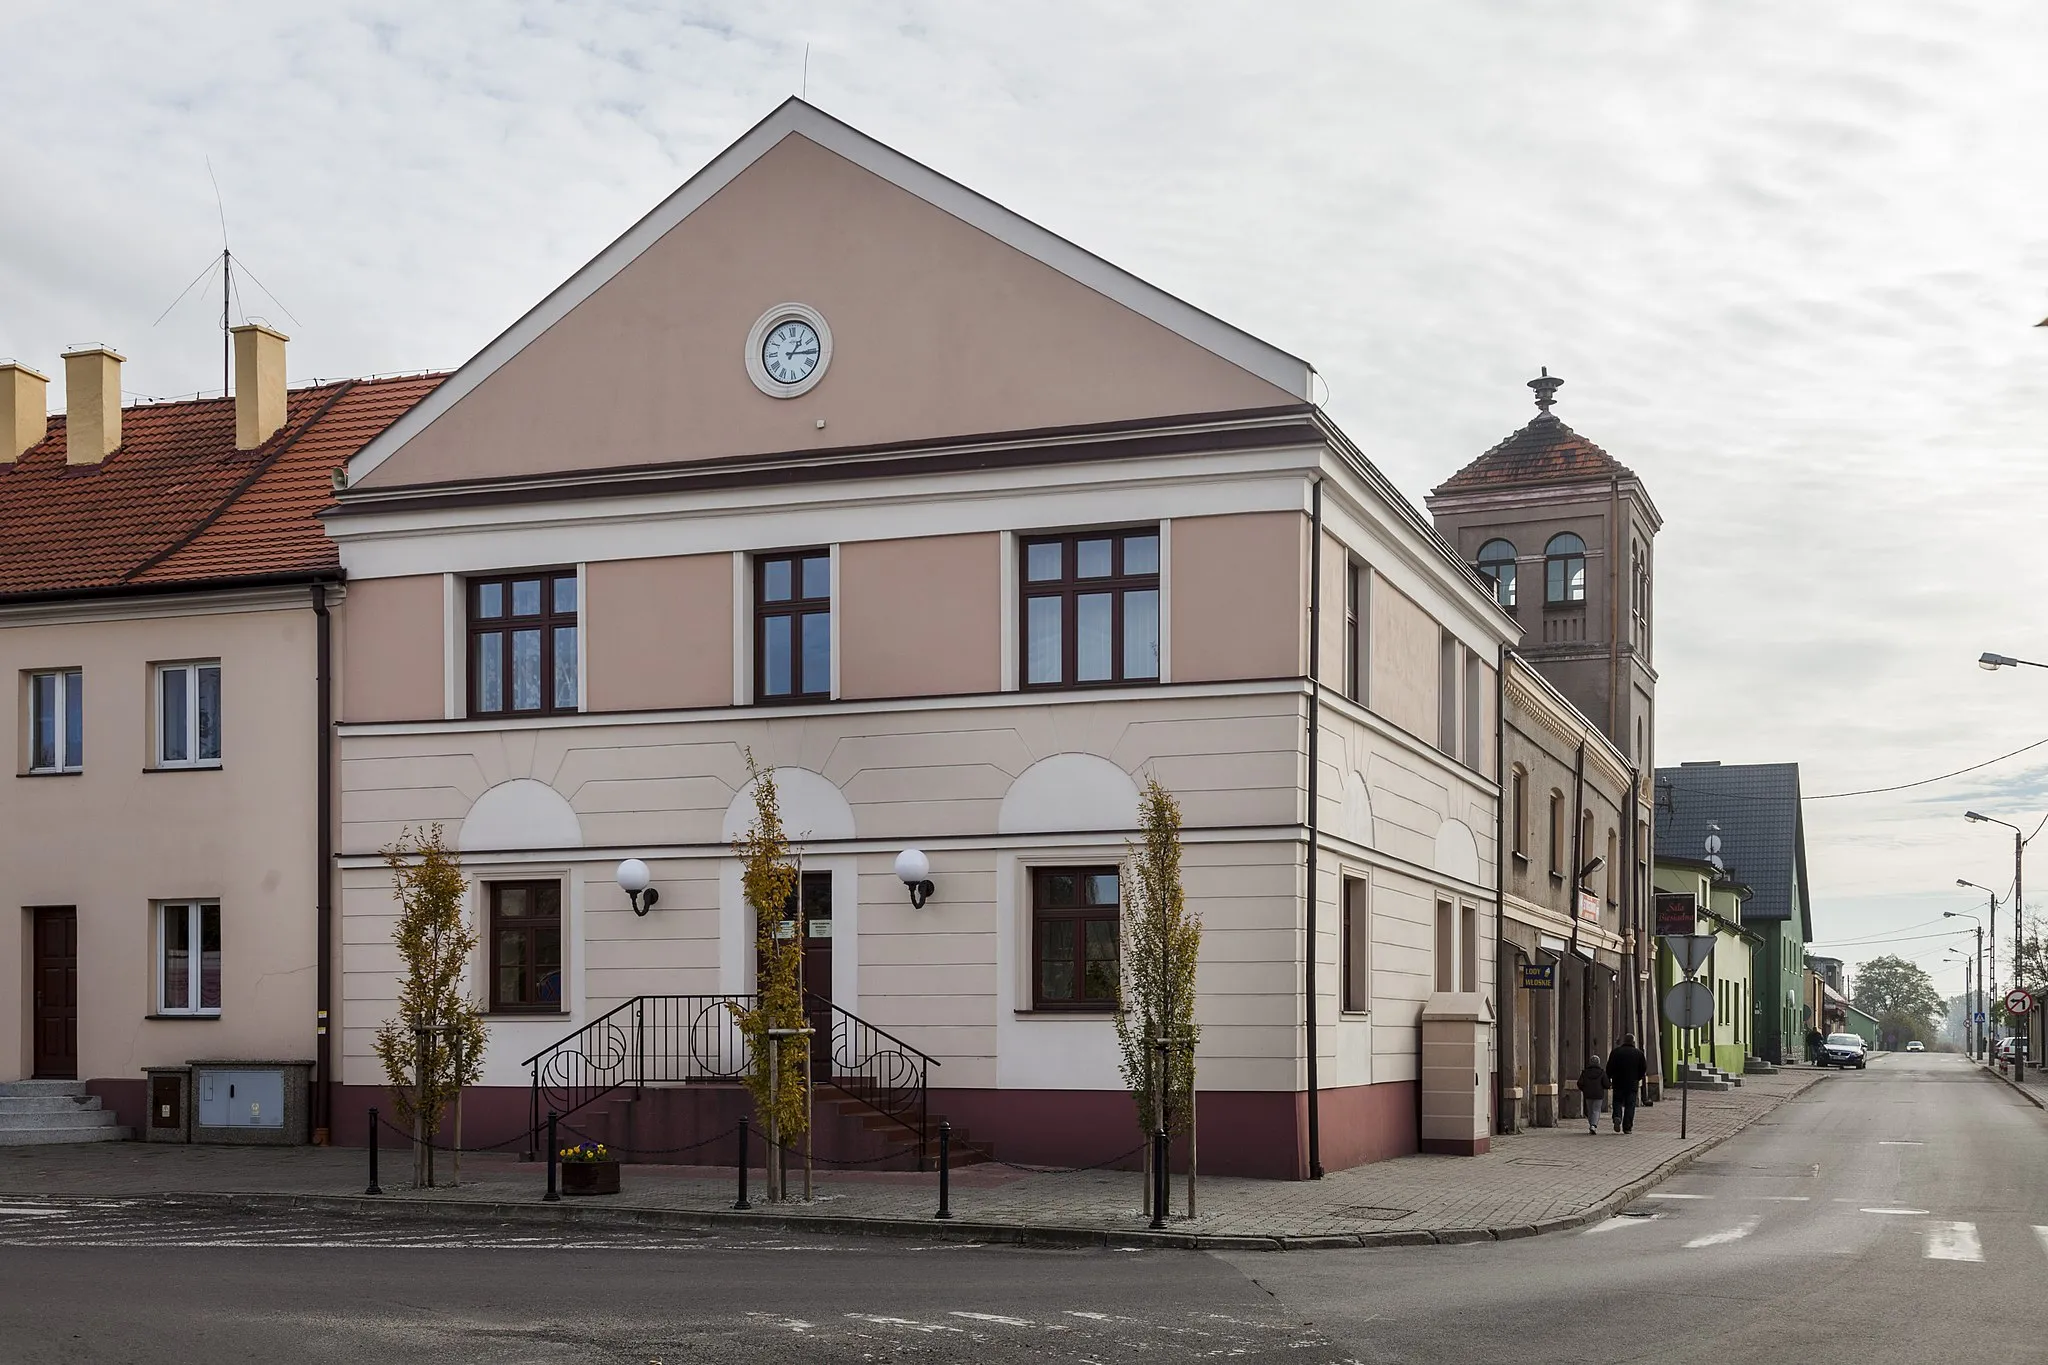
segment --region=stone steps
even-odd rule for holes
[[[88,1094],[81,1083],[73,1081],[16,1081],[0,1083],[0,1146],[52,1145],[129,1140],[134,1136],[132,1130],[118,1124],[116,1114],[102,1108],[100,1098]]]

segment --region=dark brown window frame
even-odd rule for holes
[[[1345,651],[1344,694],[1350,700],[1364,705],[1362,643],[1362,624],[1365,607],[1365,566],[1355,560],[1347,560],[1345,568]]]
[[[829,547],[813,547],[754,555],[752,572],[753,616],[752,636],[753,699],[757,704],[774,705],[814,703],[832,699],[830,624],[833,608]],[[773,695],[767,691],[767,621],[782,618],[791,620],[791,692]],[[804,691],[802,619],[820,614],[827,618],[828,644],[825,687],[819,691]],[[790,565],[791,597],[771,603],[764,592],[768,567],[779,562]],[[826,561],[827,584],[824,596],[807,596],[802,593],[804,561],[820,559]]]
[[[1372,1007],[1371,900],[1371,883],[1368,877],[1355,877],[1347,874],[1340,878],[1340,1013],[1368,1015]]]
[[[1162,576],[1158,570],[1135,575],[1124,572],[1125,542],[1133,538],[1152,538],[1156,544],[1156,562],[1163,561],[1164,545],[1157,524],[1022,536],[1018,538],[1018,630],[1017,682],[1022,691],[1065,691],[1117,687],[1158,686],[1166,661],[1159,658],[1152,676],[1125,677],[1125,601],[1129,592],[1154,592],[1159,613],[1156,637],[1163,645],[1165,630],[1165,602]],[[1110,645],[1111,674],[1107,679],[1078,680],[1078,598],[1100,594],[1111,596]],[[1032,682],[1030,676],[1030,602],[1048,597],[1061,600],[1060,679],[1052,682]],[[1083,579],[1077,575],[1079,542],[1107,539],[1113,544],[1111,574]],[[1035,546],[1057,543],[1062,547],[1061,575],[1058,579],[1033,581],[1029,576],[1030,550]]]
[[[487,943],[489,1012],[495,1015],[557,1015],[567,1013],[565,983],[566,969],[562,882],[555,878],[494,880],[484,883]],[[532,915],[506,927],[526,930],[529,943],[527,958],[528,983],[536,999],[533,1003],[505,1002],[500,997],[500,927],[498,921],[498,895],[508,888],[551,889],[554,893],[555,914],[552,919]],[[555,1000],[539,1001],[540,979],[532,973],[538,956],[532,951],[532,932],[552,925],[556,931]]]
[[[1527,796],[1529,775],[1526,767],[1518,763],[1513,766],[1511,776],[1511,806],[1514,825],[1511,840],[1511,852],[1514,857],[1524,863],[1529,861],[1528,841],[1529,823]]]
[[[1587,552],[1584,538],[1573,532],[1559,532],[1546,543],[1544,558],[1544,601],[1546,609],[1562,610],[1587,606],[1589,584]],[[1562,565],[1563,571],[1562,596],[1554,595],[1552,567]],[[1557,550],[1558,543],[1568,537],[1579,542],[1576,550]],[[1573,565],[1576,565],[1576,596],[1573,589]]]
[[[584,646],[580,626],[582,587],[575,566],[557,566],[467,577],[464,583],[466,714],[474,718],[507,718],[578,714],[582,690],[580,675],[576,683],[576,697],[569,705],[557,705],[554,683],[557,629],[575,629],[579,664]],[[537,629],[540,636],[541,707],[513,708],[513,668],[510,637],[515,630]],[[479,639],[492,633],[505,637],[501,662],[502,707],[486,710],[481,703],[482,678],[477,655]],[[537,579],[541,584],[541,612],[536,616],[512,615],[512,584]],[[577,584],[577,609],[565,613],[555,610],[556,582],[566,579]],[[496,586],[504,593],[504,611],[497,617],[484,617],[479,610],[484,588]]]
[[[1086,940],[1088,923],[1106,921],[1118,928],[1119,978],[1120,982],[1120,913],[1122,874],[1118,865],[1035,866],[1030,873],[1030,939],[1031,997],[1033,1010],[1051,1012],[1114,1013],[1119,1004],[1117,996],[1086,998]],[[1043,994],[1044,965],[1041,956],[1042,922],[1072,922],[1076,924],[1074,942],[1075,996],[1072,1000],[1048,999]],[[1073,875],[1078,888],[1085,887],[1087,878],[1106,875],[1117,878],[1118,903],[1110,905],[1059,907],[1042,905],[1044,880],[1057,875]]]

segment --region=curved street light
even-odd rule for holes
[[[1983,1035],[1983,1025],[1977,1022],[1977,1015],[1984,1014],[1988,1023],[1988,1016],[1984,1002],[1986,984],[1983,955],[1984,933],[1983,921],[1974,913],[1945,911],[1942,918],[1968,918],[1974,922],[1977,946],[1974,978],[1977,999],[1971,1009],[1970,1029],[1965,1036],[1973,1061],[1978,1057],[1980,1041]],[[1967,968],[1971,956],[1952,947],[1949,952],[1962,956]],[[1971,887],[1976,885],[1958,878],[1958,887]],[[1995,913],[1996,898],[1994,893],[1992,909]]]
[[[2023,857],[2028,838],[2017,825],[1973,811],[1966,811],[1964,817],[1969,822],[1997,824],[2014,832],[2015,873],[2011,898],[2014,919],[2012,980],[2014,987],[2020,984],[2020,953],[2024,938],[2023,909]],[[2014,1065],[2015,1080],[2024,1079],[2024,1061],[2016,1051]],[[2027,1021],[2029,1028],[2031,1034],[2031,1021]]]

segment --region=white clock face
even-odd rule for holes
[[[808,323],[798,318],[781,322],[772,328],[762,343],[761,362],[767,374],[780,384],[797,384],[810,377],[819,365],[821,354],[820,338],[816,330]]]

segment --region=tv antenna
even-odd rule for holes
[[[159,324],[197,287],[218,272],[221,284],[220,322],[222,349],[222,395],[229,393],[233,318],[240,299],[235,273],[237,268],[296,325],[301,325],[295,316],[232,252],[225,216],[224,203],[209,157],[205,161],[215,195],[223,248],[158,317],[152,326]],[[244,321],[249,320],[245,308],[242,312]]]

